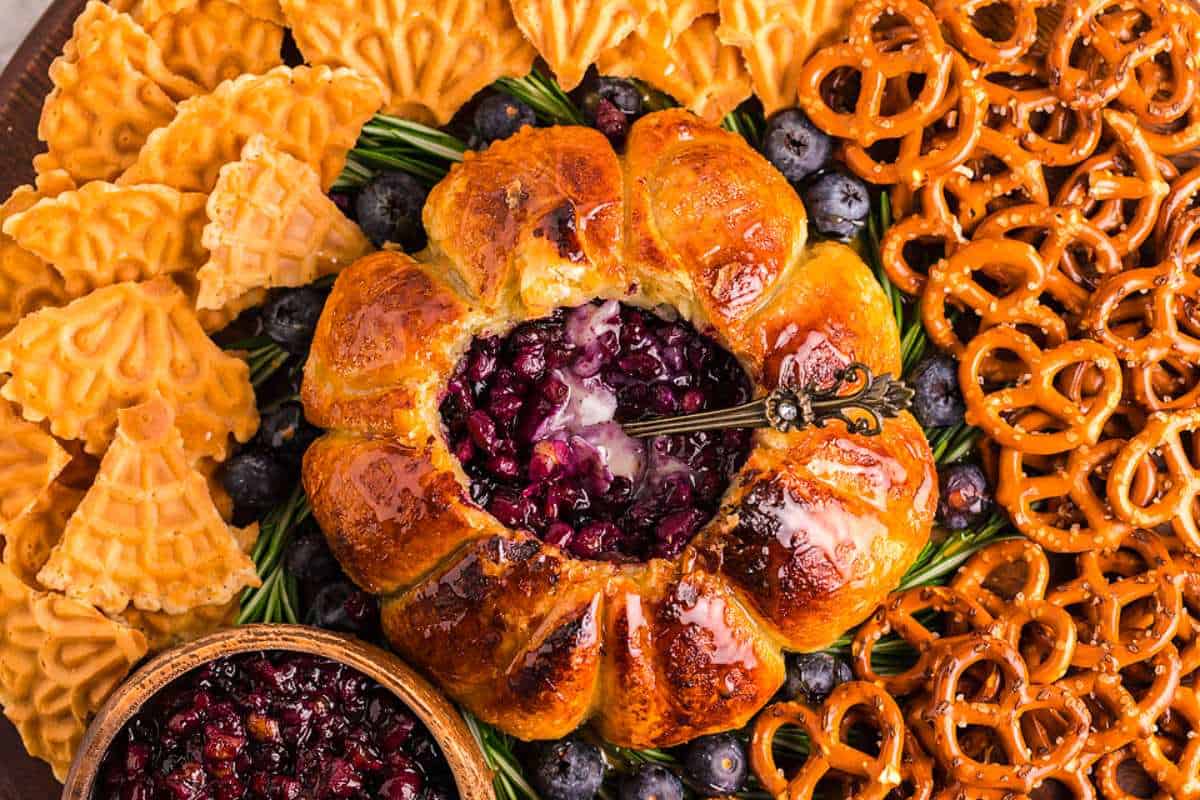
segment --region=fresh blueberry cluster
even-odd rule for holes
[[[714,512],[728,481],[744,461],[751,440],[748,429],[634,440],[623,433],[619,423],[735,405],[750,400],[751,385],[733,356],[685,322],[612,301],[596,302],[519,325],[506,336],[477,337],[449,380],[441,411],[450,446],[470,476],[472,499],[509,527],[529,530],[580,558],[622,561],[675,556]]]
[[[431,735],[393,693],[353,669],[321,657],[285,652],[264,652],[216,659],[179,679],[150,700],[117,737],[103,761],[95,800],[238,800],[242,798],[390,800],[448,800],[457,796],[449,769]]]

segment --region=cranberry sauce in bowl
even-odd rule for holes
[[[713,514],[728,483],[747,457],[751,432],[743,429],[632,440],[619,424],[647,418],[727,407],[751,400],[751,382],[732,355],[688,324],[611,300],[595,302],[521,324],[505,336],[477,337],[450,379],[441,409],[449,444],[468,474],[472,499],[508,527],[528,530],[580,558],[626,561],[674,557]]]
[[[458,796],[449,768],[429,732],[395,694],[353,668],[321,656],[284,651],[270,651],[219,657],[173,681],[146,702],[113,740],[99,769],[92,800],[197,800],[367,798],[386,800],[447,800]]]

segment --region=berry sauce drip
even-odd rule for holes
[[[510,528],[525,529],[581,558],[618,561],[674,557],[713,514],[729,481],[745,460],[752,432],[741,429],[634,440],[619,425],[647,418],[727,407],[751,400],[751,384],[735,358],[684,321],[673,321],[616,301],[596,302],[518,325],[508,336],[477,337],[451,377],[441,411],[451,448],[470,477],[472,499]]]
[[[394,694],[353,669],[322,657],[271,651],[216,659],[179,679],[152,698],[118,735],[105,757],[94,797],[98,800],[179,800],[259,798],[378,798],[382,800],[415,800],[420,797],[456,798],[449,769],[428,732]]]

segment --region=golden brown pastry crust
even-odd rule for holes
[[[887,297],[853,250],[833,243],[807,247],[805,210],[788,183],[740,139],[680,110],[649,114],[633,127],[622,160],[597,132],[577,127],[526,130],[469,158],[432,191],[424,213],[431,247],[416,259],[390,251],[369,256],[341,274],[318,327],[301,394],[311,420],[333,431],[307,451],[303,477],[318,521],[353,580],[384,596],[383,624],[391,644],[480,717],[524,738],[557,738],[590,718],[610,741],[629,746],[666,745],[743,724],[771,697],[783,680],[782,651],[821,648],[864,618],[897,582],[926,540],[937,500],[932,456],[919,428],[908,415],[888,421],[881,437],[852,436],[840,425],[785,434],[758,432],[751,456],[727,493],[721,510],[677,560],[625,565],[575,560],[527,533],[509,531],[468,500],[466,476],[445,445],[438,408],[446,379],[477,333],[503,333],[522,320],[599,296],[644,305],[669,304],[736,355],[761,391],[782,381],[819,382],[855,359],[881,372],[900,372],[899,336]]]

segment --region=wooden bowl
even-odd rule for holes
[[[391,691],[423,722],[439,745],[455,779],[461,800],[495,800],[491,774],[473,737],[458,711],[430,684],[392,654],[349,637],[309,627],[294,625],[249,625],[218,632],[160,654],[127,679],[103,705],[85,735],[65,783],[62,800],[89,800],[104,756],[117,734],[148,700],[180,676],[216,658],[240,653],[282,650],[323,656],[360,671]]]

